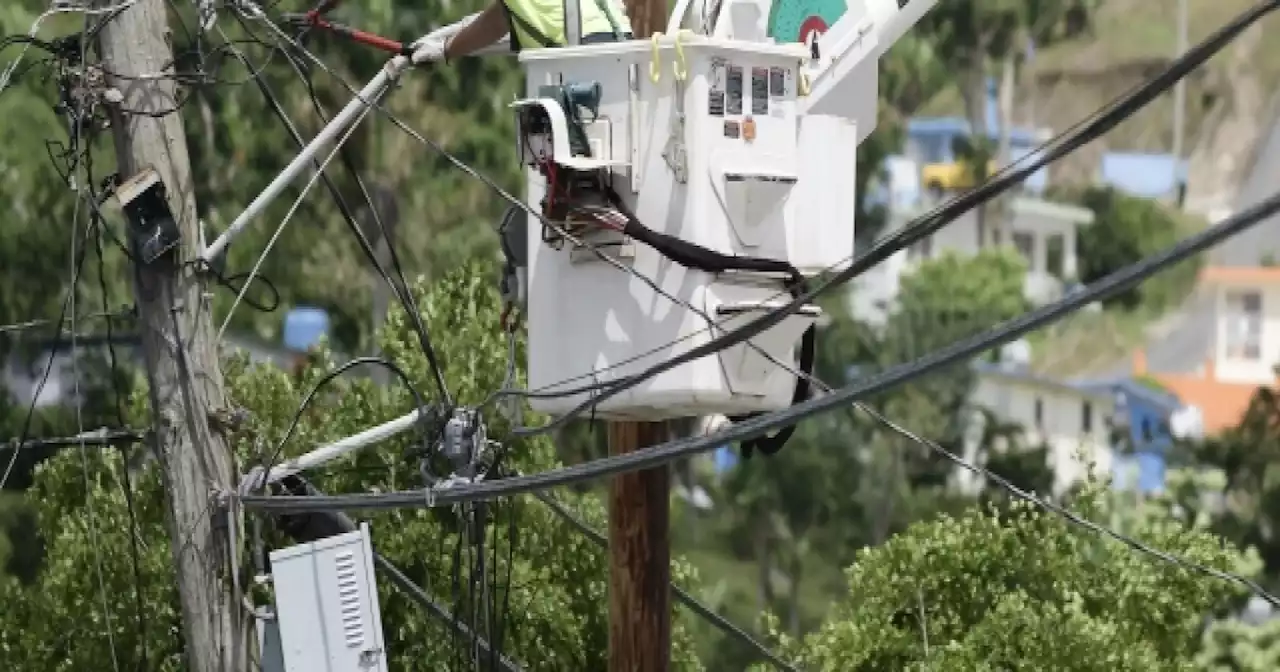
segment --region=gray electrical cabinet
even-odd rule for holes
[[[388,672],[374,570],[372,550],[367,525],[362,524],[359,530],[271,552],[270,556],[281,646],[287,672]]]

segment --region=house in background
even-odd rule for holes
[[[1202,270],[1196,298],[1210,323],[1186,325],[1181,333],[1169,334],[1169,340],[1188,337],[1177,358],[1162,356],[1156,367],[1149,364],[1146,350],[1135,353],[1132,364],[1135,375],[1147,375],[1185,402],[1201,409],[1204,433],[1212,434],[1237,425],[1258,386],[1275,384],[1277,376],[1276,364],[1280,362],[1280,267],[1209,267]],[[1152,344],[1158,349],[1164,344]]]
[[[920,180],[928,195],[935,200],[948,192],[976,187],[976,172],[962,160],[956,148],[959,143],[967,141],[972,135],[968,121],[962,118],[948,117],[914,118],[908,120],[906,130],[907,137],[903,155],[918,164]],[[1053,137],[1050,130],[1013,128],[1010,132],[1009,154],[1011,162],[1017,162],[1037,152],[1040,146]],[[1042,168],[1033,173],[1019,186],[1020,190],[1034,194],[1043,194],[1048,182],[1048,169]],[[992,143],[998,142],[998,130],[993,119],[988,119],[987,140]],[[994,160],[988,166],[988,174],[997,173],[1000,167]],[[994,116],[994,100],[988,100],[988,116]]]
[[[851,306],[854,315],[873,323],[881,323],[899,288],[900,277],[921,262],[950,251],[963,255],[973,255],[983,248],[1006,245],[1014,248],[1025,258],[1028,268],[1024,283],[1025,296],[1034,304],[1041,305],[1061,297],[1077,273],[1077,241],[1079,228],[1093,223],[1094,215],[1089,209],[1026,197],[1016,197],[1010,200],[1006,215],[987,222],[985,241],[979,242],[976,211],[967,212],[951,223],[907,249],[899,252],[859,277],[852,285]],[[891,235],[929,211],[925,207],[894,209],[881,237]]]
[[[975,365],[977,379],[971,398],[972,405],[988,410],[998,421],[1022,425],[1025,446],[1043,445],[1048,449],[1047,459],[1054,474],[1053,495],[1059,495],[1088,476],[1090,465],[1096,474],[1111,474],[1114,449],[1111,444],[1111,419],[1114,413],[1115,396],[1104,390],[1084,389],[1062,380],[1034,373],[1024,364],[1003,362],[998,364],[983,363]],[[977,442],[981,428],[972,428],[966,446],[966,460],[980,461]],[[979,485],[972,476],[959,478],[960,488],[971,489]]]
[[[1168,452],[1174,441],[1174,429],[1172,420],[1189,411],[1196,415],[1198,411],[1189,409],[1174,395],[1160,391],[1133,377],[1116,378],[1073,382],[1074,386],[1081,390],[1110,395],[1112,399],[1112,423],[1117,431],[1112,438],[1114,448],[1112,473],[1115,487],[1123,489],[1137,488],[1141,493],[1159,492],[1164,486]]]

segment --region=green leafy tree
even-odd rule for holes
[[[25,587],[15,580],[0,580],[1,623],[7,635],[0,643],[0,666],[9,669],[91,670],[112,659],[112,643],[123,669],[137,666],[144,644],[149,656],[147,669],[181,670],[181,637],[159,473],[153,465],[132,476],[138,533],[141,545],[137,581],[132,567],[121,462],[105,453],[67,451],[41,465],[27,499],[38,512],[50,558],[34,585]],[[502,623],[504,649],[529,669],[604,669],[607,655],[607,562],[603,552],[533,499],[494,503],[486,548],[496,553],[489,566],[500,577],[494,590]],[[453,392],[461,399],[480,399],[501,385],[506,369],[506,351],[497,324],[500,300],[488,282],[491,266],[469,264],[426,291],[419,285],[421,303],[429,325],[449,325],[433,332]],[[443,604],[453,606],[457,516],[449,511],[401,510],[369,517],[376,547]],[[251,424],[234,438],[242,463],[252,464],[283,435],[304,393],[326,372],[322,357],[300,376],[236,360],[225,372],[232,399],[252,412]],[[397,387],[378,388],[367,380],[342,378],[317,395],[285,449],[288,456],[404,413],[412,404],[409,393]],[[445,628],[383,580],[380,592],[383,624],[393,669],[415,669],[428,662],[432,669],[470,669],[471,663]],[[330,493],[418,487],[417,461],[405,458],[411,439],[390,440],[315,475],[317,486]],[[402,312],[392,314],[382,340],[383,350],[425,391],[431,377]],[[542,438],[507,442],[507,465],[528,473],[557,465],[551,444]],[[596,528],[603,528],[604,508],[595,494],[553,493]],[[687,634],[684,612],[678,612],[672,657],[677,669],[700,669]],[[501,440],[509,429],[502,417],[489,417],[491,436]],[[681,582],[693,581],[687,564],[677,561],[672,572]],[[135,395],[134,411],[142,414],[145,395]],[[462,591],[465,595],[468,570],[464,563]]]
[[[1260,624],[1252,624],[1234,619],[1212,623],[1206,632],[1203,650],[1196,654],[1196,664],[1206,672],[1266,672],[1280,668],[1280,619],[1272,618]]]
[[[1223,479],[1213,491],[1222,497],[1223,507],[1215,522],[1216,528],[1224,536],[1240,544],[1256,548],[1264,564],[1263,584],[1272,587],[1280,585],[1280,541],[1274,531],[1280,520],[1280,397],[1273,387],[1260,387],[1254,394],[1246,411],[1238,425],[1189,448],[1195,462],[1221,470]]]
[[[786,649],[808,670],[980,670],[996,668],[1078,670],[1186,670],[1196,650],[1203,616],[1239,592],[1233,585],[1139,556],[1126,546],[1081,530],[1055,515],[1021,502],[1004,511],[972,509],[961,515],[915,525],[880,547],[865,550],[848,572],[849,594],[819,631],[799,640],[784,638]],[[1140,523],[1135,536],[1154,546],[1225,571],[1248,569],[1244,557],[1208,533],[1173,519],[1167,511]],[[1110,505],[1104,491],[1087,487],[1073,504],[1076,510],[1093,519],[1105,518]]]
[[[1080,281],[1090,283],[1175,243],[1190,231],[1190,223],[1166,207],[1154,201],[1127,195],[1110,188],[1090,187],[1077,194],[1064,194],[1093,211],[1096,220],[1091,225],[1080,229],[1078,242]],[[1111,305],[1128,309],[1142,308],[1158,311],[1173,307],[1186,296],[1194,284],[1201,262],[1198,258],[1178,265],[1145,282],[1117,295],[1108,301]]]

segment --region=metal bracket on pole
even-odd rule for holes
[[[408,430],[420,421],[423,411],[415,410],[405,415],[346,438],[324,445],[272,468],[264,477],[262,467],[256,467],[240,479],[239,489],[241,494],[248,493],[309,469],[315,468],[376,443],[390,438]]]

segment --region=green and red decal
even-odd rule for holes
[[[811,35],[821,36],[845,14],[847,7],[845,0],[775,0],[771,8],[768,25],[768,36],[780,43],[807,43]]]

